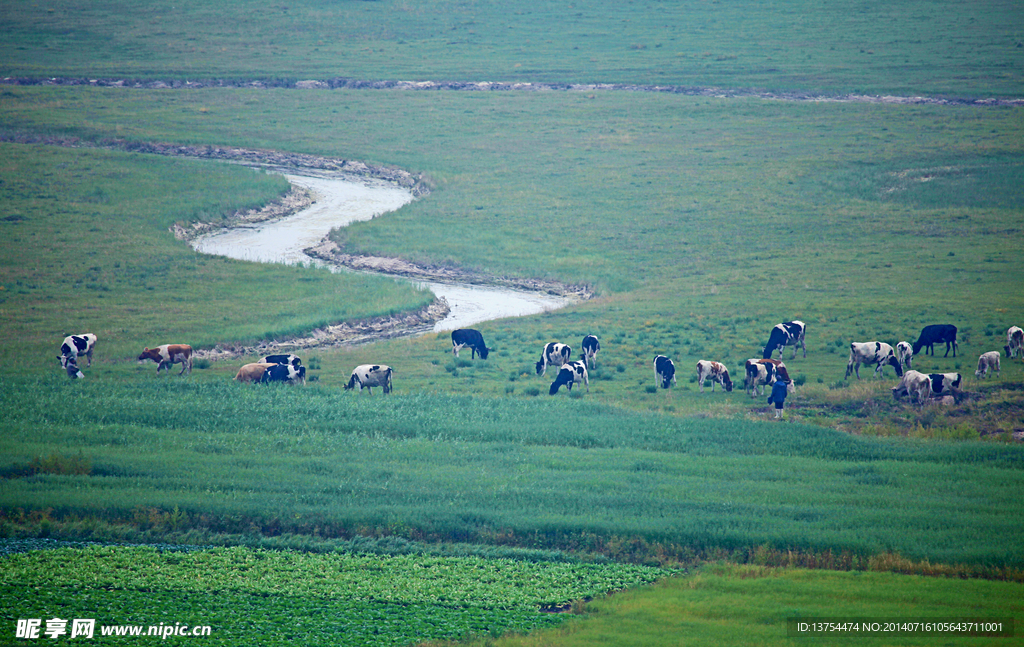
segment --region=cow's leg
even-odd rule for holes
[[[91,366],[91,362],[93,350],[91,347],[87,352],[86,354],[87,360],[87,364],[90,368]]]

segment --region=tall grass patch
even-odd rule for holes
[[[190,528],[207,532],[262,535],[307,534],[335,537],[395,535],[432,541],[458,541],[592,552],[623,558],[674,562],[764,545],[801,552],[840,550],[864,556],[893,551],[913,559],[1019,568],[1023,559],[1014,540],[1019,499],[1013,495],[1024,455],[1018,446],[861,438],[813,426],[761,424],[740,420],[706,420],[633,413],[582,399],[483,398],[422,393],[371,398],[320,386],[270,388],[213,381],[71,382],[55,377],[41,380],[4,380],[0,407],[9,414],[3,445],[8,477],[2,496],[4,534],[37,533],[43,522],[66,531],[79,518],[161,533]],[[58,449],[91,461],[90,474],[20,474],[17,468]]]

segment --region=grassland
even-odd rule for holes
[[[539,6],[445,0],[323,3],[308,0],[273,6],[247,0],[146,5],[126,12],[117,0],[65,0],[55,5],[19,0],[6,3],[0,21],[5,38],[0,50],[0,74],[7,76],[167,79],[288,79],[332,78],[485,81],[547,81],[563,83],[638,83],[854,93],[920,95],[1019,96],[1024,68],[1023,19],[1014,2],[999,0],[973,3],[910,1],[897,5],[799,0],[773,3],[700,1],[679,3],[649,1],[549,2]]]
[[[431,196],[393,214],[335,234],[346,249],[462,266],[489,273],[554,278],[596,285],[602,297],[577,308],[515,323],[483,326],[499,361],[461,365],[444,356],[445,340],[386,346],[376,357],[359,352],[324,355],[329,380],[341,380],[354,362],[387,360],[400,367],[405,388],[521,396],[541,387],[525,381],[541,345],[553,339],[575,344],[586,333],[598,334],[605,347],[594,396],[626,406],[685,414],[747,415],[749,400],[737,394],[723,398],[667,398],[647,393],[650,357],[659,352],[673,356],[686,378],[697,359],[725,360],[736,378],[744,359],[757,354],[772,323],[797,317],[809,323],[810,356],[790,364],[806,386],[793,402],[804,419],[870,433],[964,437],[1018,430],[1020,366],[1006,361],[1001,380],[970,387],[987,395],[949,417],[893,405],[885,386],[842,383],[849,341],[912,339],[924,324],[947,320],[959,326],[962,358],[920,359],[922,369],[972,373],[974,356],[999,347],[1024,304],[1013,276],[1020,225],[1021,119],[1016,109],[713,100],[689,97],[611,93],[494,94],[268,90],[130,91],[116,89],[7,88],[1,114],[10,134],[52,133],[94,141],[120,139],[249,146],[391,162],[429,175],[437,187]],[[380,109],[395,118],[381,126]],[[209,327],[207,337],[231,337]]]
[[[7,141],[79,140],[82,148],[0,143],[0,416],[0,532],[3,536],[246,545],[325,552],[349,540],[394,545],[413,540],[456,552],[537,548],[573,558],[676,565],[728,558],[758,567],[719,566],[634,594],[593,602],[585,621],[528,639],[537,644],[785,643],[779,623],[788,614],[1021,614],[1020,480],[1023,365],[1005,360],[1000,378],[967,382],[968,398],[955,407],[917,409],[891,401],[891,379],[841,381],[849,341],[912,339],[923,324],[949,322],[961,327],[961,358],[918,358],[920,369],[972,373],[978,353],[996,349],[1024,311],[1019,282],[1024,126],[1019,107],[772,101],[616,91],[436,92],[221,88],[158,90],[3,85],[0,89],[0,135]],[[549,4],[534,9],[495,3],[192,3],[124,9],[104,2],[42,5],[18,1],[3,6],[0,74],[178,81],[219,78],[284,87],[312,77],[655,83],[834,94],[865,93],[1014,97],[1021,95],[1021,13],[1010,3],[916,3],[881,8],[832,3]],[[334,234],[344,248],[496,273],[590,283],[600,297],[565,311],[480,326],[495,351],[487,362],[452,358],[443,335],[307,355],[312,381],[306,389],[250,388],[230,382],[238,363],[216,362],[178,380],[132,362],[142,345],[182,340],[201,346],[305,331],[324,322],[414,308],[428,297],[402,284],[198,257],[166,232],[173,221],[214,219],[281,195],[281,180],[246,169],[126,153],[133,141],[280,149],[392,164],[429,176],[434,193],[397,213]],[[724,360],[733,372],[761,347],[771,324],[793,318],[809,322],[809,355],[789,362],[800,383],[785,424],[766,424],[764,404],[739,392],[700,395],[688,377],[697,358]],[[210,593],[149,585],[128,595],[97,594],[129,622],[140,609],[170,606],[269,619],[262,627],[285,640],[291,601],[232,594],[213,603]],[[531,367],[543,342],[576,343],[587,332],[600,335],[604,347],[588,393],[550,399]],[[62,334],[88,330],[101,334],[96,360],[85,381],[67,381],[51,359]],[[395,397],[357,397],[339,390],[353,364],[385,361],[397,368]],[[670,392],[653,390],[649,359],[657,352],[676,358],[681,384]],[[8,598],[47,588],[39,571],[4,590]],[[302,601],[303,623],[338,610]],[[1015,580],[1003,582],[911,577],[908,573]],[[853,571],[833,574],[795,570],[799,565]],[[39,614],[61,595],[38,593]],[[512,626],[488,620],[486,633]]]
[[[788,618],[852,618],[889,619],[959,617],[1015,618],[1019,627],[1021,612],[1019,590],[1007,583],[975,581],[952,581],[867,573],[829,573],[748,566],[710,565],[689,577],[671,578],[651,587],[627,592],[587,604],[585,620],[524,636],[510,636],[495,640],[484,638],[457,643],[461,645],[504,647],[619,645],[677,645],[681,637],[689,645],[730,645],[751,646],[800,644],[807,642],[835,645],[1001,645],[1018,642],[1020,638],[996,637],[880,635],[852,635],[825,637],[795,637],[787,635]],[[454,644],[439,641],[427,643],[432,647]]]

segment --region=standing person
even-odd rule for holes
[[[774,402],[775,406],[775,419],[782,419],[783,415],[784,401],[788,393],[788,383],[782,380],[778,380],[773,384],[771,394],[767,401],[770,404]]]

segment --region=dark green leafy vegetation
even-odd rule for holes
[[[523,632],[560,623],[561,617],[541,611],[568,605],[574,601],[650,582],[668,572],[640,566],[551,563],[475,558],[298,553],[237,548],[163,552],[148,548],[94,547],[86,549],[60,549],[16,554],[4,558],[0,603],[19,617],[50,617],[59,609],[71,609],[77,618],[94,618],[98,625],[152,625],[180,623],[211,626],[209,644],[309,645],[340,641],[347,645],[402,645],[417,640],[510,631]],[[26,602],[22,591],[45,577],[46,589]]]

